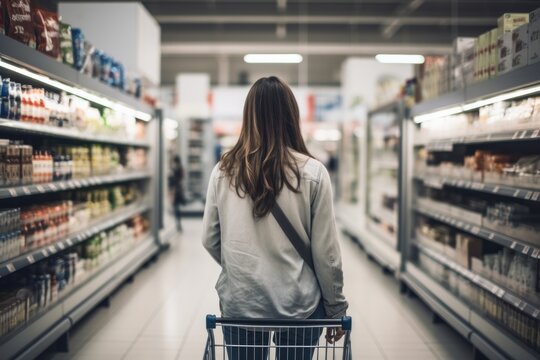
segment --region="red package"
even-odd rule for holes
[[[58,59],[60,55],[59,18],[57,13],[52,12],[39,8],[33,9],[33,14],[36,37],[37,49],[42,52],[56,59]]]
[[[7,9],[7,34],[11,37],[33,48],[36,48],[36,41],[31,13],[30,0],[3,0]]]

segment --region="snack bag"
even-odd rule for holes
[[[14,39],[34,48],[36,47],[36,39],[34,29],[34,25],[32,20],[30,2],[29,0],[2,0],[2,5],[5,5],[7,10],[7,34]]]
[[[79,72],[83,68],[85,57],[85,45],[84,36],[81,29],[76,28],[72,28],[71,32],[73,48],[74,66]]]
[[[34,20],[36,35],[37,49],[42,52],[56,59],[60,58],[60,48],[59,23],[58,14],[42,9],[38,8],[33,10]]]
[[[60,22],[60,48],[62,60],[65,63],[72,66],[74,65],[73,45],[72,38],[72,34],[71,25]]]

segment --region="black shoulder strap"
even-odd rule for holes
[[[276,202],[271,211],[271,212],[274,217],[286,235],[293,246],[299,254],[308,265],[313,271],[315,274],[315,270],[311,251],[310,246],[305,244],[300,236],[286,216],[280,206]]]

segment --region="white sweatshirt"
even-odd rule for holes
[[[338,318],[345,315],[348,304],[343,294],[343,278],[341,256],[336,230],[330,177],[326,169],[319,161],[300,154],[296,154],[301,176],[300,193],[293,192],[285,186],[277,198],[278,203],[296,230],[311,247],[315,269],[320,287],[312,271],[295,249],[271,213],[261,219],[255,219],[252,214],[252,202],[248,195],[241,199],[217,165],[213,171],[209,183],[203,222],[203,245],[222,268],[216,286],[223,316],[246,318],[307,318],[316,310],[322,292],[327,318]]]

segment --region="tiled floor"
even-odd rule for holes
[[[69,353],[45,356],[56,360],[71,359],[135,359],[201,359],[206,338],[204,319],[205,313],[218,313],[217,298],[213,287],[220,269],[205,252],[200,243],[201,219],[189,219],[184,222],[185,232],[175,242],[171,250],[161,256],[155,264],[137,274],[134,283],[126,284],[113,295],[110,308],[98,308],[79,324],[71,334]],[[354,359],[472,359],[472,350],[469,344],[445,324],[432,324],[429,310],[417,299],[400,295],[396,280],[382,273],[380,268],[368,260],[363,252],[347,238],[343,237],[342,246],[345,276],[346,294],[350,303],[350,314],[353,318],[353,333],[352,338]]]

